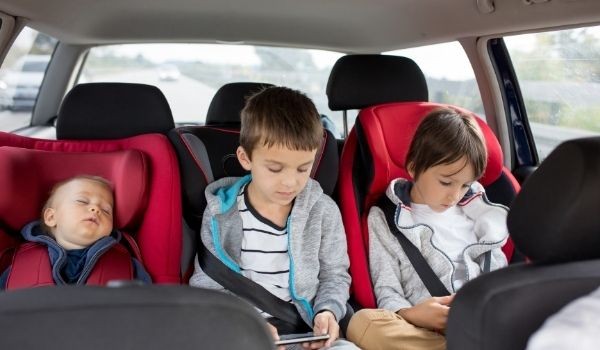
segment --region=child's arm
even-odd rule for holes
[[[409,308],[413,305],[405,298],[405,294],[401,284],[402,278],[399,259],[391,249],[398,244],[395,238],[390,231],[386,219],[382,210],[377,207],[372,207],[368,217],[369,245],[369,263],[371,276],[377,301],[377,306],[384,309],[394,311],[405,308]]]
[[[416,326],[436,331],[445,331],[449,311],[450,307],[449,306],[455,295],[449,295],[451,296],[437,297],[432,297],[414,306],[398,310],[397,313],[406,321]]]
[[[391,249],[397,245],[396,238],[391,232],[383,212],[379,207],[373,207],[368,216],[370,269],[378,307],[396,312],[408,322],[414,325],[436,331],[443,331],[446,326],[447,317],[449,310],[449,304],[454,296],[442,297],[433,297],[413,306],[406,298],[401,283],[402,277],[399,259]]]
[[[203,271],[199,265],[198,258],[198,254],[194,259],[194,272],[189,281],[190,286],[217,290],[225,292],[225,288],[223,287],[211,278]],[[198,239],[203,239],[203,242],[211,237],[210,226],[210,213],[207,208],[204,213],[202,222],[200,236]],[[211,252],[214,254],[214,251]]]
[[[346,311],[346,303],[349,297],[350,280],[350,276],[348,272],[349,264],[349,259],[347,253],[346,239],[340,212],[336,204],[328,197],[324,197],[321,227],[321,239],[319,251],[319,276],[318,287],[313,306],[315,314],[325,310],[331,311],[337,321],[343,318]]]

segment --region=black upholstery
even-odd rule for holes
[[[545,319],[573,300],[597,289],[600,284],[600,260],[592,260],[553,265],[533,264],[516,264],[481,276],[468,283],[459,290],[452,303],[446,333],[448,350],[520,350],[525,349],[528,339],[543,323]]]
[[[329,108],[333,111],[342,110],[362,109],[370,106],[393,102],[416,101],[428,101],[428,91],[425,77],[416,63],[409,58],[398,56],[374,55],[348,55],[340,58],[334,65],[331,71],[326,90]]]
[[[215,94],[209,106],[206,118],[205,125],[218,126],[228,126],[235,127],[239,129],[240,125],[240,113],[244,106],[247,98],[267,87],[274,85],[266,83],[244,82],[235,82],[223,85]]]
[[[448,322],[447,337],[449,350],[489,349],[524,349],[531,334],[541,326],[545,319],[576,298],[588,294],[600,285],[600,222],[597,213],[600,202],[600,137],[567,141],[556,148],[527,180],[511,208],[508,218],[508,227],[517,248],[532,260],[533,264],[518,264],[481,276],[465,285],[457,294],[452,304]]]
[[[27,289],[0,294],[0,325],[2,329],[0,348],[29,350],[38,349],[56,349],[121,350],[138,349],[153,350],[176,349],[180,350],[221,349],[250,349],[261,350],[274,348],[264,320],[250,305],[235,297],[214,291],[182,286],[155,286],[112,288],[61,286],[59,287]]]
[[[209,109],[206,126],[202,127],[179,127],[168,134],[177,151],[182,169],[182,182],[184,202],[184,216],[189,226],[193,229],[198,229],[206,203],[204,192],[206,185],[217,179],[228,176],[242,176],[247,174],[238,161],[235,153],[239,143],[239,133],[241,125],[240,113],[248,96],[264,88],[273,85],[262,83],[228,83],[217,91]],[[311,176],[320,183],[325,193],[332,195],[338,177],[330,174],[337,174],[339,162],[336,139],[330,132],[326,131],[324,135],[324,145],[317,153],[316,161]],[[236,112],[235,107],[239,108]]]
[[[149,133],[161,133],[165,134],[175,126],[172,114],[166,98],[158,88],[150,85],[127,83],[90,83],[76,85],[65,97],[58,112],[57,125],[57,139],[111,139],[124,138]]]
[[[522,193],[514,202],[508,221],[509,228],[515,243],[531,260],[556,262],[592,259],[600,258],[600,220],[598,216],[598,208],[600,208],[600,136],[566,142],[558,146],[526,181]]]

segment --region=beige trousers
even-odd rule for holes
[[[414,326],[392,311],[380,309],[363,309],[354,314],[349,324],[347,332],[347,339],[353,342],[362,349],[367,350],[420,350],[424,349],[431,350],[446,350],[446,340],[444,336],[438,333],[422,328]]]

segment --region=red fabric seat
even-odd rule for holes
[[[102,176],[113,182],[115,189],[115,227],[132,235],[135,239],[140,249],[144,265],[155,283],[180,283],[181,214],[179,174],[176,157],[166,137],[157,133],[110,141],[59,141],[34,139],[0,132],[0,167],[4,169],[0,177],[0,187],[7,189],[0,200],[0,251],[13,245],[20,229],[28,222],[39,218],[41,209],[50,189],[55,182],[80,174],[89,174]]]
[[[16,244],[15,238],[23,225],[39,217],[40,211],[48,191],[54,182],[79,174],[100,175],[112,181],[115,187],[115,227],[132,235],[140,249],[144,265],[155,283],[181,283],[182,218],[179,167],[176,154],[165,133],[174,128],[173,118],[165,98],[156,87],[139,84],[107,83],[79,84],[65,97],[58,115],[57,136],[64,140],[42,140],[0,132],[0,150],[5,146],[31,150],[32,152],[9,150],[0,151],[0,164],[4,161],[9,163],[1,166],[4,172],[14,172],[7,176],[15,187],[0,186],[10,189],[10,195],[3,194],[0,204],[0,253]]]
[[[384,192],[390,181],[399,177],[410,178],[405,168],[404,163],[412,138],[421,119],[434,109],[445,106],[469,112],[458,107],[418,101],[428,99],[424,77],[414,62],[403,57],[372,55],[343,56],[334,67],[328,85],[329,107],[335,110],[361,109],[342,151],[339,180],[339,202],[347,236],[353,299],[362,307],[377,307],[369,272],[367,219],[370,208]],[[519,184],[504,166],[501,148],[495,136],[483,120],[477,118],[485,137],[488,150],[488,165],[480,182],[485,186],[491,200],[507,205],[519,189]],[[512,240],[503,249],[510,261],[514,250]],[[355,95],[349,98],[343,93],[351,89]],[[360,90],[370,90],[364,95],[360,95]],[[382,90],[386,91],[383,96],[376,93]],[[405,88],[393,89],[399,84]]]

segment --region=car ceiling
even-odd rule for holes
[[[29,26],[66,42],[76,44],[94,44],[136,42],[237,42],[319,48],[347,52],[376,52],[453,40],[468,37],[527,30],[552,26],[567,26],[577,23],[592,23],[600,21],[600,0],[553,0],[537,4],[545,0],[167,0],[0,0],[0,10],[10,15],[26,18]],[[477,3],[495,3],[495,11],[485,14],[478,10]]]

